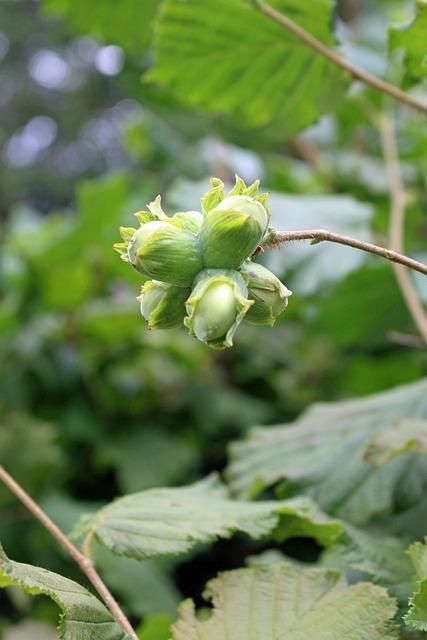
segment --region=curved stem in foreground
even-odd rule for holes
[[[390,246],[400,252],[404,250],[404,228],[406,209],[405,189],[400,164],[397,147],[395,129],[392,119],[386,115],[381,115],[379,121],[379,126],[384,158],[389,178],[391,207],[390,211],[389,238]],[[410,274],[406,269],[398,264],[393,265],[397,282],[413,319],[425,343],[427,344],[427,315]]]
[[[262,0],[254,0],[261,12],[273,20],[285,29],[292,33],[310,47],[334,63],[355,78],[396,99],[404,103],[427,114],[427,104],[412,95],[358,67],[334,50],[326,45],[290,18],[277,10]]]
[[[311,240],[313,244],[323,241],[328,241],[352,247],[384,258],[392,262],[400,264],[426,275],[427,275],[427,264],[422,263],[399,252],[341,234],[320,229],[313,230],[305,230],[289,232],[280,232],[272,231],[262,244],[263,248],[278,246],[283,243],[301,240]]]
[[[138,640],[137,636],[125,615],[96,570],[91,560],[81,553],[61,530],[0,464],[0,479],[9,489],[24,505],[32,514],[51,534],[75,561],[87,577],[103,600],[121,628],[132,640]]]

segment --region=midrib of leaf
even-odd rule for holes
[[[291,632],[300,627],[299,614],[300,612],[299,603],[301,600],[302,587],[305,581],[305,577],[302,571],[298,576],[297,587],[295,590],[294,597],[294,601],[293,608],[295,616],[295,623],[287,626],[285,630]],[[332,592],[336,589],[336,582],[321,595],[315,600],[313,602],[310,607],[304,609],[303,616],[304,617],[312,612],[317,608],[318,604]]]

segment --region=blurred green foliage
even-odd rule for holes
[[[368,89],[354,91],[341,100],[338,109],[298,138],[285,136],[284,129],[253,130],[219,113],[207,114],[192,111],[167,90],[141,81],[141,74],[151,66],[150,36],[156,3],[131,0],[97,2],[6,0],[0,4],[0,75],[5,87],[0,103],[0,193],[2,222],[0,236],[0,460],[67,531],[80,513],[93,511],[117,495],[158,486],[190,483],[210,471],[225,467],[227,442],[243,437],[251,425],[290,421],[312,402],[365,395],[422,377],[427,371],[425,356],[389,265],[355,256],[330,258],[326,247],[305,247],[297,256],[285,247],[269,256],[294,293],[287,311],[274,330],[243,327],[232,351],[214,353],[181,331],[147,332],[135,299],[142,281],[112,251],[119,226],[133,224],[132,215],[161,191],[169,211],[197,207],[200,181],[214,174],[229,182],[236,171],[249,181],[262,176],[262,186],[277,192],[276,221],[286,226],[288,217],[318,227],[321,214],[336,229],[356,228],[385,244],[389,209],[388,187],[375,120],[389,105]],[[248,553],[259,551],[261,545],[241,540],[238,552],[233,541],[202,550],[181,560],[151,561],[142,568],[132,560],[122,562],[101,552],[100,569],[134,621],[146,616],[141,632],[146,640],[164,640],[169,619],[182,596],[199,596],[198,587],[219,570],[238,566]],[[355,3],[343,1],[338,6],[344,48],[356,62],[376,70],[385,64],[387,21],[406,18],[411,4],[396,2]],[[399,113],[398,131],[408,195],[407,251],[425,259],[426,221],[427,132],[421,116]],[[77,569],[4,489],[0,489],[0,537],[10,557],[43,566],[80,581]],[[56,617],[47,601],[0,593],[0,632],[24,618],[50,624]],[[32,151],[29,124],[37,117],[49,118],[53,141]],[[354,209],[369,203],[371,214],[355,220]],[[303,542],[293,550],[296,557],[311,557]],[[344,193],[350,197],[350,208],[344,208]],[[321,199],[332,192],[338,200]],[[420,286],[421,295],[427,300],[427,289]]]

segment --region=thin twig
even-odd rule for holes
[[[389,241],[391,248],[400,252],[404,252],[404,228],[406,208],[406,199],[396,140],[394,124],[390,117],[384,114],[379,118],[379,127],[381,138],[384,158],[386,165],[389,179],[391,206],[390,212]],[[393,265],[396,278],[403,297],[414,321],[425,343],[427,343],[427,314],[420,299],[418,292],[408,271],[400,265]]]
[[[337,52],[326,45],[287,16],[278,11],[262,0],[255,0],[255,3],[263,14],[269,17],[285,29],[291,32],[297,37],[310,47],[337,65],[357,79],[394,98],[427,114],[427,104],[412,95],[407,93],[353,64]]]
[[[61,530],[14,479],[10,475],[0,464],[0,479],[10,490],[25,506],[32,514],[51,534],[75,561],[90,581],[97,591],[124,632],[133,640],[138,640],[138,637],[118,604],[106,586],[97,572],[91,560],[82,554],[71,542]]]
[[[423,338],[417,335],[412,335],[393,330],[387,334],[388,339],[393,342],[402,346],[418,349],[425,349],[425,343]]]
[[[384,258],[392,262],[401,264],[427,276],[427,265],[409,257],[397,251],[385,248],[375,244],[360,240],[341,234],[320,229],[313,230],[305,230],[289,232],[280,232],[272,231],[262,244],[263,248],[278,246],[283,243],[301,240],[310,240],[314,243],[325,241],[336,243],[352,247]]]

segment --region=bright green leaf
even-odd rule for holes
[[[375,517],[392,513],[396,502],[403,496],[406,501],[416,499],[416,491],[421,495],[427,484],[427,459],[412,452],[398,456],[381,467],[375,468],[363,458],[367,444],[377,434],[404,419],[421,419],[427,417],[427,379],[418,382],[360,399],[314,405],[292,424],[253,429],[247,440],[232,445],[228,476],[234,491],[241,495],[253,494],[283,478],[296,482],[327,512],[356,524],[363,524]]]
[[[258,10],[250,0],[165,0],[156,28],[155,47],[156,64],[148,78],[165,85],[185,102],[214,112],[231,113],[238,123],[257,127],[273,124],[282,133],[290,135],[310,125],[322,114],[334,108],[342,96],[347,80],[339,68],[315,52]],[[327,45],[334,46],[334,38],[331,31],[331,0],[311,0],[310,4],[295,0],[275,0],[274,7],[291,17]]]
[[[362,583],[348,587],[338,572],[330,570],[308,569],[285,563],[275,563],[223,573],[208,584],[204,596],[212,602],[214,608],[211,616],[206,620],[198,620],[193,601],[185,601],[181,606],[179,619],[173,627],[173,640],[220,640],[227,638],[234,640],[246,640],[250,638],[268,640],[280,638],[284,640],[367,640],[391,640],[398,637],[392,618],[395,612],[395,604],[384,589],[368,583]]]
[[[215,475],[204,480],[187,487],[166,489],[153,489],[130,495],[115,501],[99,511],[95,516],[84,520],[77,526],[75,535],[94,537],[114,553],[140,559],[168,554],[186,553],[198,543],[214,541],[218,538],[228,538],[237,531],[246,533],[253,538],[260,538],[271,533],[276,529],[279,539],[300,535],[311,536],[326,546],[333,543],[342,532],[341,524],[326,517],[305,497],[292,500],[257,502],[253,503],[231,500],[226,488]]]
[[[400,49],[404,49],[404,61],[406,68],[408,77],[414,80],[420,80],[427,75],[427,0],[416,0],[416,14],[414,19],[408,24],[391,28],[389,34],[389,41],[391,50]]]
[[[41,568],[9,560],[0,546],[0,587],[14,586],[18,587],[30,595],[45,595],[49,597],[59,606],[62,611],[59,627],[59,637],[63,640],[127,640],[128,636],[123,633],[105,606],[94,596],[78,584],[64,577]]]

